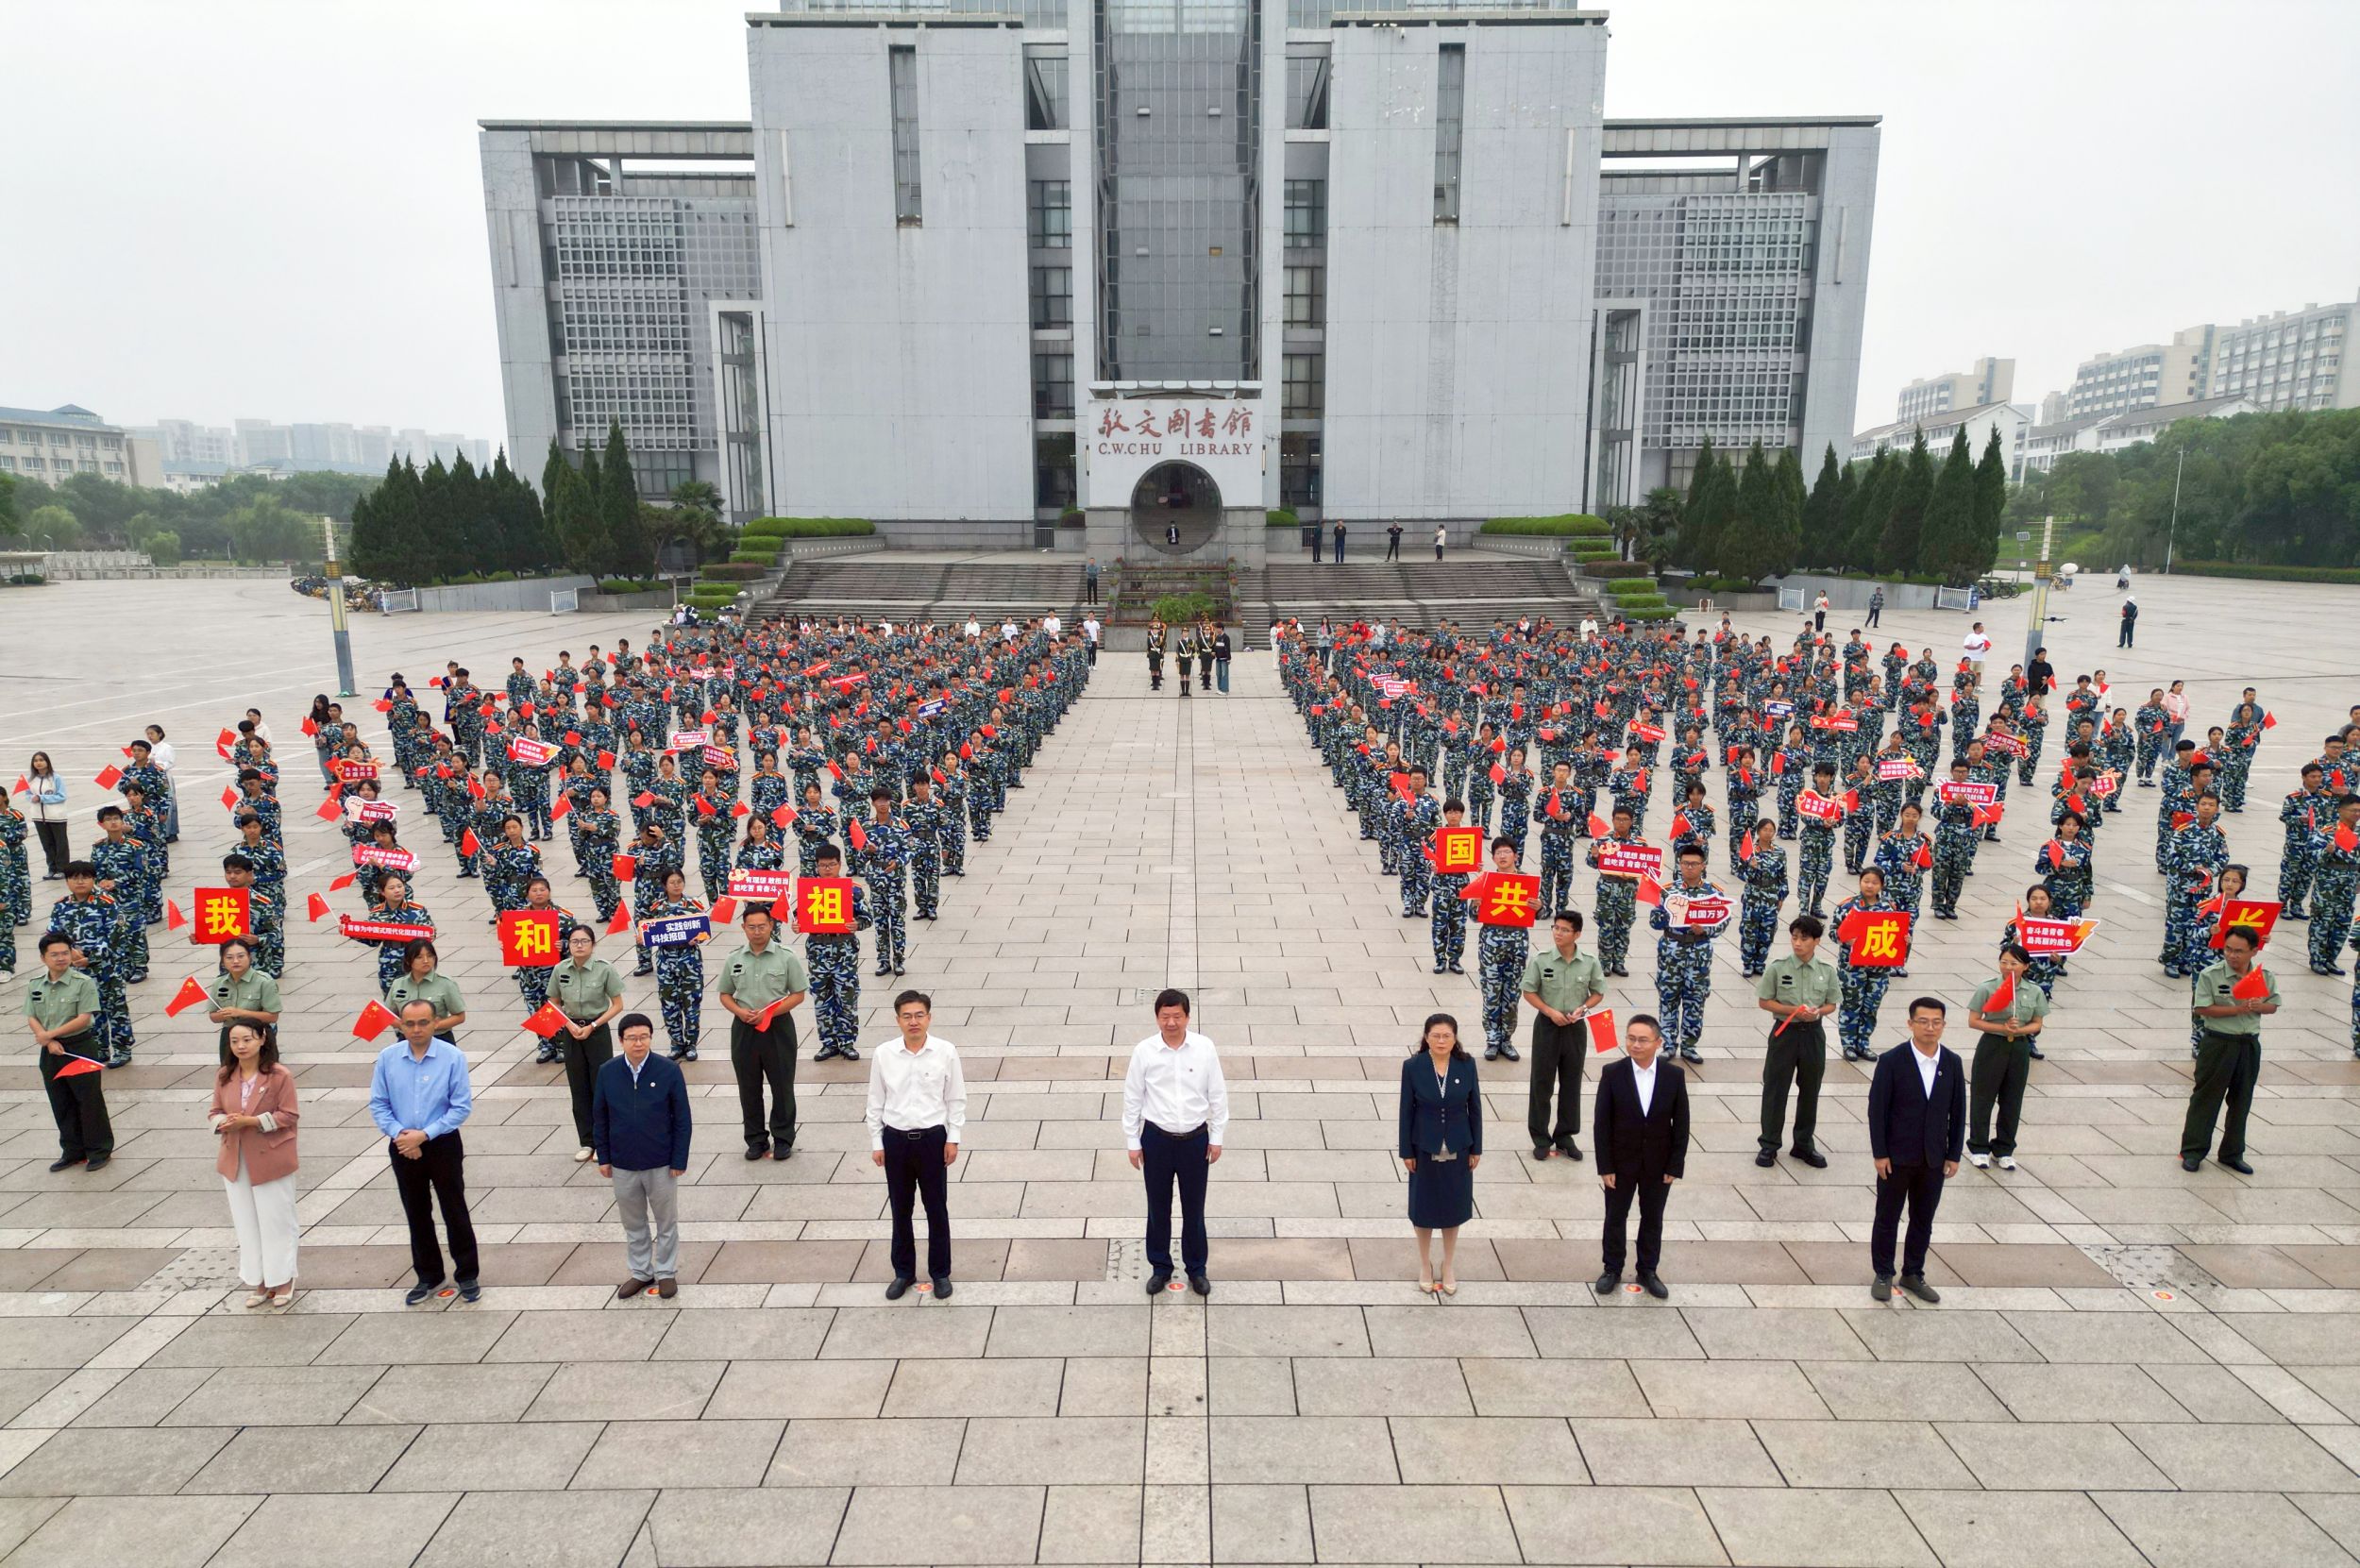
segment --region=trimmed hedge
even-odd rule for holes
[[[1644,562],[1627,562],[1615,559],[1605,559],[1581,563],[1581,575],[1605,580],[1643,579],[1652,582],[1654,569],[1651,564]]]
[[[733,562],[709,565],[701,569],[700,582],[716,583],[725,582],[733,583],[757,581],[772,569],[772,564]]]
[[[2179,561],[2173,564],[2172,573],[2244,580],[2343,584],[2360,584],[2360,569],[2217,562]],[[2084,575],[2103,576],[2103,572]]]
[[[1218,607],[1210,596],[1199,593],[1160,596],[1151,605],[1151,615],[1168,624],[1191,623],[1213,615]]]
[[[1611,537],[1612,526],[1601,517],[1579,513],[1548,516],[1522,517],[1495,517],[1485,520],[1477,531],[1486,533],[1519,535],[1592,536]]]
[[[612,595],[632,594],[656,591],[665,585],[665,579],[643,580],[614,578],[599,581],[597,591]]]
[[[1266,526],[1270,528],[1300,528],[1300,520],[1296,513],[1287,508],[1277,508],[1266,511]]]
[[[812,517],[769,517],[757,518],[745,525],[740,535],[741,545],[750,545],[757,538],[789,539],[872,535],[876,531],[874,522],[864,518]]]
[[[1660,591],[1653,576],[1633,576],[1603,579],[1608,593],[1618,600],[1658,596]]]
[[[1634,622],[1654,622],[1674,619],[1678,613],[1666,603],[1660,607],[1653,606],[1624,605],[1616,607],[1624,619]]]
[[[683,601],[704,608],[714,608],[733,603],[737,597],[737,590],[726,584],[697,584],[683,596]]]
[[[1619,557],[1619,548],[1612,540],[1594,536],[1576,536],[1567,540],[1565,548],[1568,554],[1582,559],[1614,559]]]
[[[740,548],[733,551],[728,558],[729,564],[768,566],[775,565],[778,559],[778,549]]]

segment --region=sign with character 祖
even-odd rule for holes
[[[854,884],[851,878],[802,878],[796,885],[795,930],[805,935],[843,935],[854,932]]]

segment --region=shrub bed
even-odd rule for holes
[[[1607,592],[1617,600],[1660,597],[1660,590],[1652,576],[1610,577],[1604,580]]]
[[[1581,575],[1605,580],[1644,580],[1652,582],[1653,569],[1651,564],[1644,562],[1628,562],[1613,559],[1602,559],[1581,563]]]
[[[1185,621],[1192,622],[1212,615],[1217,607],[1212,597],[1200,593],[1161,596],[1153,601],[1150,608],[1153,615],[1171,625]]]
[[[1277,508],[1266,511],[1266,526],[1273,529],[1285,528],[1300,528],[1300,520],[1297,514],[1289,509]]]
[[[2346,584],[2360,584],[2360,569],[2334,567],[2266,565],[2239,563],[2182,561],[2174,563],[2173,573],[2246,580]]]
[[[623,578],[602,579],[598,584],[598,591],[604,594],[616,595],[652,592],[664,586],[664,579],[643,580]]]
[[[748,523],[741,531],[741,543],[750,546],[756,538],[774,538],[778,539],[866,536],[875,533],[875,523],[866,518],[802,517],[759,517]]]
[[[1486,533],[1520,535],[1594,536],[1611,537],[1611,525],[1600,517],[1580,513],[1548,516],[1522,517],[1496,517],[1484,520],[1478,531]]]

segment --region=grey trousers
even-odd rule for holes
[[[615,1168],[611,1179],[626,1234],[627,1264],[632,1278],[645,1280],[673,1278],[677,1274],[679,1248],[677,1179],[668,1168],[659,1167],[638,1172]]]

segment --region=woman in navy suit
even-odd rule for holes
[[[1459,1044],[1456,1019],[1439,1012],[1426,1019],[1420,1045],[1404,1063],[1399,1115],[1399,1156],[1408,1173],[1408,1212],[1418,1241],[1421,1292],[1456,1295],[1455,1256],[1459,1228],[1473,1214],[1473,1175],[1482,1153],[1482,1114],[1477,1071],[1474,1059]],[[1439,1287],[1430,1259],[1430,1239],[1436,1230],[1442,1238],[1442,1260]]]

